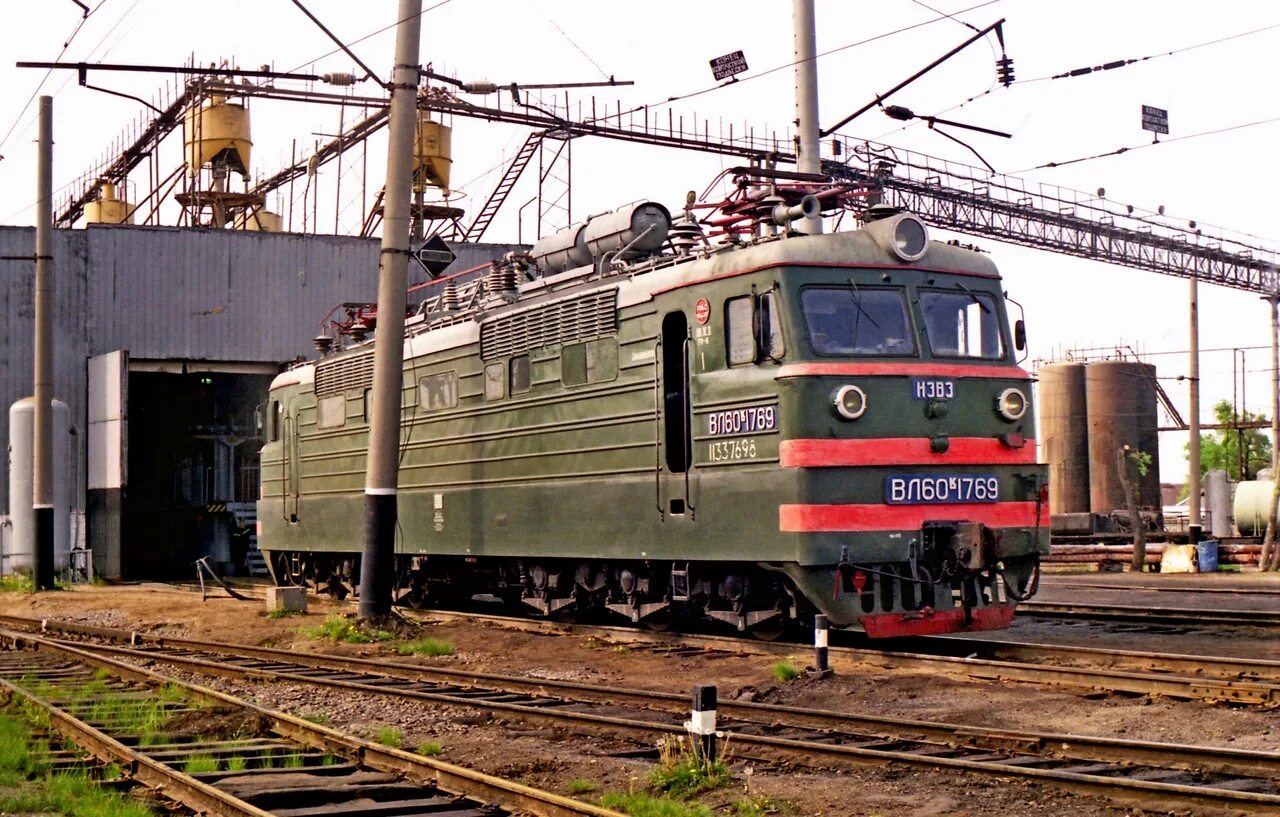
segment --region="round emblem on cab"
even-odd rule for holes
[[[703,325],[707,323],[710,317],[711,311],[709,301],[705,298],[700,298],[695,305],[695,318],[698,324]]]

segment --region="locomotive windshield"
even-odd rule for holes
[[[915,345],[904,291],[900,288],[845,287],[805,287],[801,293],[801,301],[810,344],[815,353],[821,355],[915,355]]]
[[[956,289],[940,290],[920,290],[919,297],[930,349],[935,357],[1002,359],[1005,355],[1000,317],[994,297],[988,293],[972,291],[958,284]]]

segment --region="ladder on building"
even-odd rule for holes
[[[232,514],[235,525],[240,529],[248,528],[250,532],[248,539],[248,548],[245,561],[245,566],[250,576],[257,577],[267,577],[269,573],[265,559],[258,547],[257,530],[257,502],[228,502],[225,508]]]
[[[473,221],[467,228],[461,239],[466,242],[478,242],[537,151],[544,135],[541,131],[530,134],[504,173],[498,184]]]

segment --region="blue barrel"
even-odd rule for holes
[[[1218,568],[1218,542],[1215,540],[1204,540],[1196,544],[1197,552],[1197,560],[1199,572],[1215,572]]]

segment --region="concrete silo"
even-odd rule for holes
[[[1138,506],[1154,510],[1159,515],[1162,505],[1159,480],[1159,460],[1155,366],[1131,361],[1099,361],[1085,366],[1088,430],[1090,509],[1093,513],[1108,514],[1126,507],[1124,490],[1117,464],[1117,452],[1126,445],[1151,456],[1146,475],[1136,477]]]
[[[1038,384],[1039,430],[1044,449],[1042,455],[1049,468],[1049,509],[1051,514],[1086,513],[1090,512],[1090,477],[1085,365],[1078,363],[1053,363],[1038,368]]]

